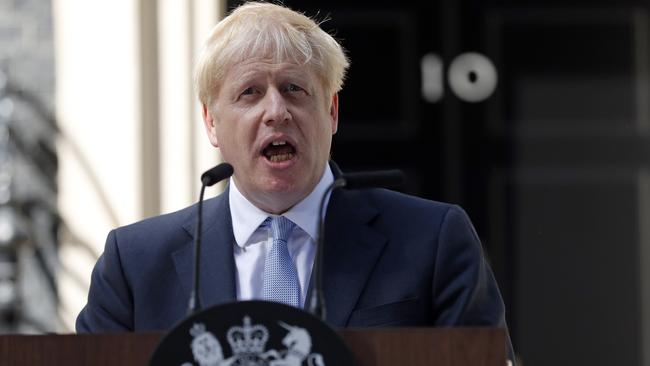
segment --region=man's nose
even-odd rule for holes
[[[276,124],[283,123],[290,120],[292,116],[289,112],[287,102],[281,92],[276,89],[272,88],[267,91],[265,98],[265,108],[264,123],[269,124]]]

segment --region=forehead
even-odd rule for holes
[[[289,76],[313,79],[315,75],[313,71],[309,65],[299,64],[295,62],[286,60],[278,60],[267,58],[257,57],[234,63],[227,72],[226,83],[239,81],[244,78],[258,76]]]

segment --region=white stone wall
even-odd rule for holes
[[[62,332],[73,331],[76,316],[86,301],[92,266],[103,249],[105,237],[110,229],[136,221],[148,216],[180,209],[196,200],[200,173],[218,161],[218,156],[205,137],[191,83],[192,65],[202,39],[217,21],[223,5],[219,0],[114,0],[53,0],[54,18],[57,86],[57,112],[62,131],[58,146],[61,165],[58,179],[60,188],[59,207],[67,225],[61,232],[59,291],[61,300],[59,312],[63,322]]]

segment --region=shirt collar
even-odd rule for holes
[[[268,216],[274,216],[260,209],[250,202],[237,188],[234,179],[230,178],[229,201],[233,228],[233,232],[237,245],[243,248],[247,243],[253,234]],[[318,224],[318,210],[321,198],[326,189],[334,180],[329,164],[326,164],[324,172],[319,182],[310,194],[283,214],[305,232],[314,240],[316,240]],[[329,193],[323,209],[326,210],[329,199]]]

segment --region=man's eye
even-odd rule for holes
[[[250,87],[246,89],[242,92],[242,95],[250,95],[255,93],[255,89],[252,87]]]
[[[287,91],[292,92],[296,92],[304,90],[300,87],[294,84],[289,84],[287,87]]]

